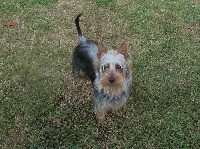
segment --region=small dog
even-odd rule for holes
[[[79,17],[82,15],[78,15],[75,20],[75,22],[79,38],[80,38],[80,43],[75,49],[73,55],[72,64],[72,68],[73,74],[77,77],[89,77],[94,88],[94,96],[93,100],[95,105],[95,113],[98,119],[104,119],[105,115],[108,110],[116,110],[123,106],[127,101],[129,97],[131,85],[132,85],[132,77],[131,62],[129,53],[128,53],[126,44],[122,43],[117,51],[113,50],[107,50],[101,42],[97,44],[96,42],[86,39],[82,34],[79,24]]]

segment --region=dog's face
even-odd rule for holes
[[[112,96],[117,96],[121,94],[126,88],[126,85],[125,76],[128,70],[127,61],[128,57],[129,57],[125,43],[122,43],[118,51],[110,50],[111,51],[106,51],[106,50],[102,43],[99,43],[98,48],[98,54],[97,56],[99,60],[99,72],[100,77],[99,84],[100,88],[104,90],[104,92],[111,95]]]

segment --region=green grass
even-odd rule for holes
[[[200,82],[199,51],[200,33],[200,3],[196,0],[173,1],[143,0],[108,1],[93,0],[89,1],[85,0],[74,1],[52,0],[8,1],[4,0],[0,4],[1,24],[12,20],[21,24],[16,27],[9,27],[1,26],[0,31],[0,113],[0,148],[100,148],[198,148],[200,139],[200,90],[199,86]],[[97,121],[93,113],[92,94],[92,87],[89,82],[74,79],[71,74],[71,60],[73,49],[79,42],[75,28],[74,21],[75,16],[82,11],[81,26],[84,34],[91,39],[104,42],[107,47],[117,48],[123,39],[128,43],[129,52],[132,54],[134,83],[130,100],[126,106],[117,112],[108,113],[105,121]]]

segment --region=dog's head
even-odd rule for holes
[[[102,43],[99,43],[98,46],[98,55],[97,53],[98,63],[97,74],[99,78],[98,83],[101,91],[101,89],[103,89],[105,93],[109,94],[112,96],[117,96],[121,94],[126,88],[126,82],[127,76],[130,72],[131,67],[130,69],[129,55],[127,49],[127,47],[125,43],[122,43],[119,48],[118,51],[112,50],[108,50],[108,52]]]

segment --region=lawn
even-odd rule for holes
[[[64,0],[0,0],[0,36],[0,148],[29,148],[33,149],[52,148],[168,148],[200,148],[200,142],[200,33],[200,2],[196,0],[179,0],[175,1],[169,0],[162,1],[154,0],[127,0],[123,1],[113,0],[72,0],[68,1]],[[108,48],[117,49],[122,41],[126,41],[128,49],[132,56],[133,68],[133,86],[131,92],[131,98],[125,107],[116,112],[109,112],[104,121],[97,120],[93,111],[92,94],[92,87],[89,81],[74,78],[71,73],[71,59],[73,50],[79,41],[74,22],[75,17],[78,13],[83,13],[80,24],[84,35],[90,39],[103,42]],[[17,22],[16,26],[5,25],[8,21]]]

